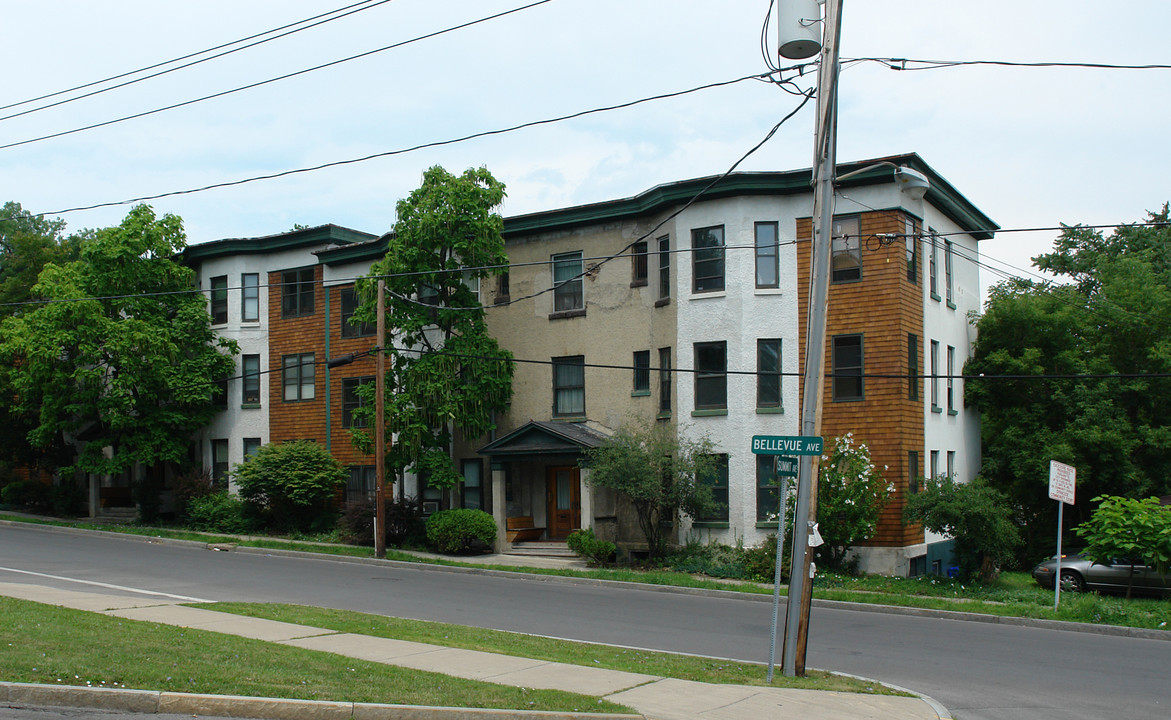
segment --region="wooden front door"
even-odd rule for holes
[[[572,532],[580,527],[580,476],[578,467],[566,466],[547,468],[547,534],[550,539],[564,539]]]

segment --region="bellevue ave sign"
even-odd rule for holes
[[[813,455],[821,455],[823,448],[823,438],[816,436],[753,436],[751,448],[754,454],[780,455],[790,456]]]

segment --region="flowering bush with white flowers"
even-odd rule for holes
[[[873,536],[882,510],[895,490],[894,485],[883,478],[886,467],[876,468],[866,445],[855,441],[851,432],[835,439],[831,452],[821,458],[818,486],[818,527],[825,544],[816,549],[818,564],[829,569],[844,570],[846,556],[852,546]]]

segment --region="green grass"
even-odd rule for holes
[[[0,678],[14,682],[138,689],[193,693],[357,702],[509,709],[629,713],[631,709],[597,698],[559,691],[515,688],[357,660],[330,654],[215,633],[123,619],[0,596]]]
[[[766,668],[760,664],[743,663],[684,655],[633,650],[603,645],[580,643],[458,625],[405,619],[340,610],[280,604],[218,603],[207,607],[214,610],[344,632],[516,656],[556,662],[718,684],[765,685]],[[810,671],[805,678],[792,678],[775,675],[771,686],[833,691],[896,694],[881,686],[851,678]]]

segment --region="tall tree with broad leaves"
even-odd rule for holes
[[[1171,370],[1171,228],[1166,207],[1148,216],[1148,223],[1118,227],[1109,236],[1096,229],[1074,226],[1064,228],[1052,252],[1033,258],[1037,267],[1059,277],[1055,282],[1008,281],[993,288],[982,316],[977,321],[978,337],[966,368],[965,401],[982,412],[983,475],[987,483],[1008,496],[1026,539],[1018,561],[1025,565],[1052,551],[1057,502],[1048,498],[1049,461],[1056,460],[1077,468],[1077,505],[1068,514],[1070,527],[1089,518],[1093,505],[1090,499],[1103,494],[1141,497],[1171,493],[1171,405],[1164,400],[1171,392]],[[977,378],[981,376],[1025,376],[1020,379]]]
[[[425,172],[421,186],[396,204],[397,218],[385,257],[371,268],[371,277],[358,283],[363,303],[353,321],[375,322],[376,307],[375,277],[385,277],[387,292],[387,335],[382,341],[389,355],[385,401],[388,439],[387,466],[390,471],[412,470],[426,473],[431,487],[453,487],[462,479],[450,456],[451,441],[456,430],[468,438],[482,437],[495,427],[494,414],[505,409],[512,393],[513,357],[488,334],[478,289],[483,279],[506,272],[507,258],[502,237],[503,219],[496,211],[505,196],[505,188],[486,168],[470,169],[457,176],[436,165]],[[354,431],[355,444],[370,451],[373,437],[365,431]],[[359,389],[372,401],[374,386],[372,382]],[[366,402],[358,412],[373,415],[373,402]]]
[[[78,261],[45,264],[31,293],[45,303],[4,320],[0,328],[0,362],[11,367],[11,378],[17,410],[36,419],[26,438],[33,448],[49,447],[72,439],[82,447],[63,472],[120,473],[138,462],[148,466],[160,461],[180,462],[185,458],[192,434],[209,422],[215,412],[216,381],[234,375],[235,342],[216,338],[210,327],[207,297],[196,291],[194,272],[176,261],[187,243],[180,218],[168,214],[158,219],[148,205],[135,206],[119,226],[98,230],[82,240]]]

